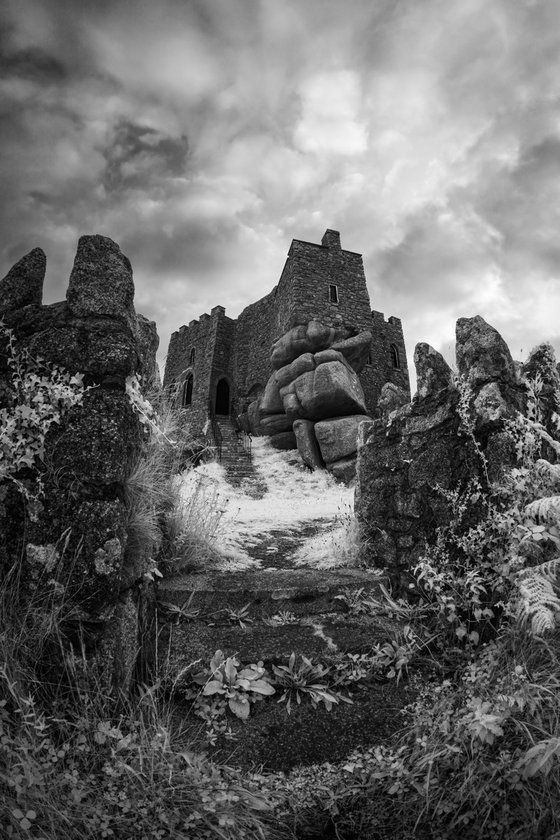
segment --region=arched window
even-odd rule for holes
[[[182,400],[182,404],[184,408],[192,404],[193,388],[193,376],[194,375],[190,374],[184,383],[183,387]]]
[[[195,359],[195,349],[193,346],[190,351],[189,361],[189,365],[192,366],[194,365]]]
[[[398,348],[395,344],[391,344],[390,348],[392,365],[396,370],[401,368],[399,352]]]
[[[218,382],[216,387],[215,410],[215,415],[229,415],[230,411],[230,390],[227,380],[222,378]]]

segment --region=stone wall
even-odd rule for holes
[[[277,288],[274,288],[270,293],[260,300],[244,309],[237,320],[236,337],[236,380],[241,410],[248,395],[254,396],[255,391],[263,390],[272,372],[270,360],[270,350],[272,342],[278,337],[277,316],[277,304],[276,300]]]
[[[221,325],[217,331],[206,315],[173,333],[169,347],[164,384],[167,388],[181,382],[192,372],[194,377],[193,401],[188,413],[191,428],[199,433],[208,416],[208,403],[213,400],[217,379],[222,375],[228,380],[236,409],[241,412],[265,386],[273,371],[270,359],[271,345],[294,327],[316,321],[333,328],[341,335],[353,336],[367,332],[373,333],[370,358],[359,370],[359,379],[365,395],[368,413],[374,415],[383,384],[391,382],[403,389],[408,398],[410,394],[405,346],[400,319],[391,317],[386,321],[381,313],[371,311],[361,255],[341,248],[340,233],[327,229],[320,245],[293,239],[279,283],[268,295],[244,309],[236,321],[227,320],[223,307],[214,307],[212,314]],[[336,286],[338,302],[330,300],[330,285]],[[193,347],[196,352],[195,364],[190,366],[190,352]],[[393,346],[400,362],[395,366]]]
[[[370,304],[361,255],[341,249],[340,234],[335,231],[327,230],[320,245],[293,239],[278,287],[278,334],[284,334],[294,326],[316,320],[330,326],[339,327],[345,324],[352,325],[358,332],[371,328]],[[331,302],[329,296],[329,285],[336,285],[338,293],[338,303]]]
[[[17,338],[17,350],[27,349],[33,357],[39,357],[74,374],[83,372],[86,389],[82,404],[73,406],[47,434],[40,470],[45,489],[38,506],[26,505],[14,483],[6,479],[1,486],[4,503],[0,508],[0,557],[2,574],[17,565],[26,599],[48,586],[48,579],[55,579],[62,585],[67,606],[64,633],[80,649],[99,662],[100,672],[108,688],[125,688],[131,676],[138,649],[138,618],[140,585],[148,558],[127,556],[127,508],[125,502],[127,480],[142,451],[145,432],[125,386],[132,375],[152,386],[157,378],[155,324],[135,314],[133,277],[130,263],[113,241],[103,236],[85,236],[80,238],[65,301],[47,306],[41,305],[46,256],[37,248],[21,260],[0,283],[0,317]],[[1,405],[10,406],[11,379],[4,345],[0,354]],[[25,483],[31,473],[25,468],[17,477]]]
[[[471,393],[467,403],[473,427],[470,433],[461,421],[460,389],[443,357],[427,344],[418,344],[415,351],[418,389],[412,402],[393,411],[381,419],[361,424],[358,451],[355,511],[361,527],[364,560],[370,565],[388,568],[398,585],[436,536],[437,528],[449,523],[452,513],[444,491],[463,491],[472,477],[478,477],[482,487],[488,489],[488,481],[498,477],[502,469],[514,461],[513,445],[504,431],[504,420],[525,409],[526,393],[522,378],[505,343],[497,331],[478,316],[457,321],[456,350],[458,372]],[[477,451],[484,453],[487,468]]]
[[[193,379],[192,404],[185,406],[185,418],[193,434],[201,434],[209,415],[209,404],[215,405],[215,390],[217,382],[222,376],[226,378],[232,390],[232,397],[235,396],[235,355],[234,351],[235,337],[235,321],[227,317],[223,307],[217,306],[211,310],[211,314],[204,313],[198,320],[192,320],[188,326],[183,326],[171,336],[167,358],[163,386],[170,393],[176,392],[178,404],[183,400],[182,386],[192,373]]]

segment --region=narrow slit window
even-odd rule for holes
[[[334,284],[329,284],[329,300],[331,303],[338,304],[339,300],[338,287]]]
[[[184,408],[192,404],[193,388],[193,377],[194,376],[190,375],[184,384],[183,389],[183,398],[182,402]]]
[[[393,368],[398,369],[401,367],[400,362],[399,350],[395,344],[391,344],[390,350],[391,352],[391,359]]]
[[[195,359],[195,348],[192,348],[190,352],[189,360],[189,364],[192,366],[194,365]]]

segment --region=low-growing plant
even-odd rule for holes
[[[275,690],[270,677],[262,662],[242,666],[236,657],[225,657],[222,651],[218,649],[210,661],[209,666],[200,666],[198,662],[184,670],[174,682],[174,689],[179,691],[188,701],[192,701],[192,711],[206,723],[206,739],[214,745],[218,736],[234,737],[227,721],[227,709],[236,717],[244,721],[248,719],[252,705],[266,697],[274,694]]]
[[[296,654],[292,652],[287,665],[273,665],[275,681],[283,692],[277,703],[286,702],[288,715],[290,712],[293,699],[300,705],[304,696],[308,697],[314,709],[322,702],[329,712],[334,705],[340,702],[353,703],[351,699],[336,688],[336,682],[330,667],[320,663],[313,663],[311,659],[301,655],[299,665],[296,665]]]

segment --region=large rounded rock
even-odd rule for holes
[[[272,374],[269,379],[260,400],[260,410],[261,416],[266,415],[273,415],[285,412],[284,411],[283,404],[275,374]]]
[[[129,261],[115,242],[108,237],[97,235],[80,237],[66,297],[69,309],[73,315],[79,317],[106,316],[124,323],[135,336],[137,331],[137,320],[133,305],[134,291],[132,269]]]
[[[314,432],[314,422],[303,419],[299,419],[294,422],[293,427],[297,442],[297,447],[300,455],[304,463],[313,470],[322,468],[324,464]]]
[[[357,335],[334,343],[331,348],[340,352],[355,371],[358,373],[363,369],[367,362],[371,346],[372,337],[372,333],[368,331],[363,331]]]
[[[40,305],[42,301],[43,284],[46,270],[46,256],[42,248],[35,248],[23,257],[13,266],[5,277],[0,282],[0,311],[4,311],[21,308],[28,305]]]
[[[281,388],[285,387],[291,382],[303,374],[307,372],[315,369],[316,365],[315,356],[311,353],[304,353],[290,363],[277,370],[275,376],[278,387]]]
[[[280,391],[286,414],[293,419],[301,418],[315,420],[352,414],[365,414],[367,411],[364,394],[358,377],[349,367],[338,361],[320,364],[314,371],[310,371],[302,375]]]
[[[299,356],[305,353],[314,353],[330,346],[337,336],[334,328],[326,326],[317,321],[311,321],[306,325],[300,325],[293,328],[276,341],[272,347],[271,360],[273,368],[277,370],[289,364]]]
[[[371,419],[368,415],[362,414],[324,420],[316,423],[314,429],[322,457],[327,464],[335,462],[354,454],[357,450],[358,438],[358,431],[360,423]]]
[[[283,432],[292,431],[292,422],[284,412],[272,415],[265,415],[260,418],[260,426],[261,434],[271,436]]]

